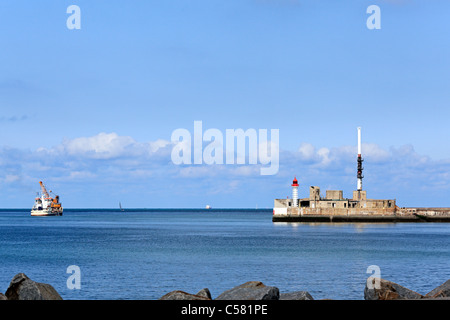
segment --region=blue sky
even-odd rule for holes
[[[300,196],[306,196],[310,185],[342,190],[349,198],[356,185],[356,127],[362,127],[365,176],[363,187],[371,198],[396,198],[399,206],[450,206],[450,128],[450,43],[449,2],[417,0],[353,1],[281,0],[135,1],[39,1],[1,0],[0,7],[0,188],[3,207],[30,208],[40,179],[60,195],[64,207],[116,207],[120,200],[125,207],[226,207],[271,207],[274,199],[290,195],[290,184],[294,174],[300,181]],[[216,128],[224,132],[229,128],[279,129],[280,169],[276,176],[261,176],[256,165],[203,165],[177,166],[171,163],[171,133],[178,128],[192,130],[195,120],[201,120],[205,129]],[[81,8],[81,30],[70,30],[66,27],[67,7],[74,4]],[[366,8],[373,3],[381,8],[381,30],[368,30]]]

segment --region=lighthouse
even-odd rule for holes
[[[294,207],[298,207],[298,186],[299,188],[298,182],[296,178],[295,176],[293,182],[291,186],[292,186],[292,199],[293,201],[292,206]]]

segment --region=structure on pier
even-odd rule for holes
[[[309,197],[299,198],[299,181],[295,177],[292,183],[292,199],[274,199],[273,221],[285,221],[289,222],[302,221],[367,221],[371,220],[378,221],[424,221],[428,220],[443,221],[450,221],[450,208],[401,208],[397,206],[395,199],[368,199],[366,191],[362,189],[363,169],[362,147],[361,144],[361,128],[357,127],[358,141],[357,166],[357,187],[351,198],[345,198],[342,190],[326,190],[325,196],[321,194],[319,186],[309,186]]]

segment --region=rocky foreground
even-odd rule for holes
[[[277,287],[264,285],[261,281],[250,281],[225,291],[213,299],[210,292],[207,288],[201,290],[195,294],[188,293],[183,291],[177,290],[168,293],[162,296],[159,300],[314,300],[310,293],[306,291],[300,291],[285,293],[281,293]],[[416,292],[390,281],[382,279],[373,279],[366,284],[364,291],[364,300],[406,300],[417,299],[450,300],[450,279],[425,295]],[[19,273],[13,277],[8,288],[4,294],[0,293],[0,300],[62,300],[62,298],[56,290],[49,284],[35,282],[27,277],[24,273]],[[370,289],[375,286],[378,289]],[[379,280],[379,284],[374,282]]]
[[[371,283],[367,283],[364,292],[364,300],[400,300],[423,299],[446,299],[450,300],[450,279],[430,292],[424,295],[418,293],[390,281],[382,279],[376,279],[380,281],[375,285],[375,280]],[[281,293],[277,287],[267,286],[258,281],[250,281],[235,287],[220,294],[214,300],[314,300],[310,293],[306,291],[300,291],[285,293]],[[213,300],[209,290],[206,288],[195,294],[188,293],[178,290],[170,292],[161,297],[159,300]],[[376,287],[378,289],[370,289]]]
[[[0,293],[0,300],[63,300],[57,291],[50,284],[40,283],[34,281],[30,279],[23,273],[19,273],[13,277],[7,290],[4,294]]]

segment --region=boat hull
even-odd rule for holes
[[[31,210],[31,216],[62,216],[62,210],[60,211],[42,210]]]

